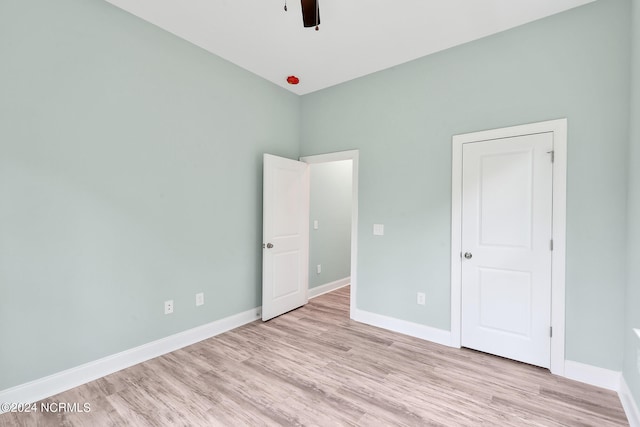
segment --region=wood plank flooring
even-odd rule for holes
[[[90,403],[89,413],[0,414],[0,426],[165,426],[170,425],[199,426],[284,425],[335,426],[339,425],[382,426],[623,426],[628,424],[616,393],[551,375],[547,370],[465,349],[454,349],[354,322],[349,319],[349,287],[313,299],[307,306],[264,323],[258,321],[210,339],[121,371],[47,399],[45,403]]]

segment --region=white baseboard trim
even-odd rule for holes
[[[0,402],[19,403],[32,403],[54,395],[148,360],[212,337],[251,322],[260,318],[261,308],[257,307],[253,309],[200,326],[115,354],[72,368],[20,385],[0,391]]]
[[[621,382],[620,389],[618,393],[630,425],[630,427],[640,427],[640,410],[636,404],[636,402],[623,376]]]
[[[351,311],[351,318],[356,321],[396,332],[447,346],[451,346],[451,335],[450,331],[443,330],[424,325],[411,322],[357,309]]]
[[[622,378],[621,372],[593,366],[569,360],[565,360],[565,368],[564,377],[599,387],[619,392]]]
[[[628,420],[630,427],[640,427],[640,411],[632,394],[621,372],[611,370],[597,367],[573,361],[565,360],[565,377],[588,384],[615,391],[617,392]]]
[[[335,290],[350,284],[351,278],[348,277],[341,279],[315,287],[308,289],[308,298],[311,299],[321,295]]]

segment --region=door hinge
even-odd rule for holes
[[[553,150],[546,153],[550,154],[550,158],[552,163],[554,162],[555,158],[555,151]]]
[[[549,334],[550,332],[550,337],[554,336],[553,335],[553,329],[550,325],[550,330]]]
[[[550,250],[553,251],[554,247],[553,240],[552,238],[550,241]]]

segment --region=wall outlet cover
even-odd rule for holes
[[[166,300],[164,304],[164,313],[167,314],[172,314],[174,309],[174,304],[173,300]]]
[[[197,293],[195,296],[195,302],[196,306],[200,306],[204,304],[204,293]]]

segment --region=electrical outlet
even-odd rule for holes
[[[195,302],[196,306],[200,306],[204,304],[204,293],[197,293],[195,296]]]
[[[637,349],[637,369],[639,375],[640,373],[640,349]]]
[[[317,266],[317,274],[320,274],[321,272],[321,266],[319,263]]]
[[[318,220],[314,220],[313,223],[313,228],[316,230],[320,229],[319,228],[319,222]]]
[[[166,300],[164,304],[164,312],[165,314],[169,314],[173,313],[174,308],[174,304],[173,300]]]
[[[418,292],[417,295],[417,304],[421,305],[425,305],[426,301],[426,294],[422,292]]]

